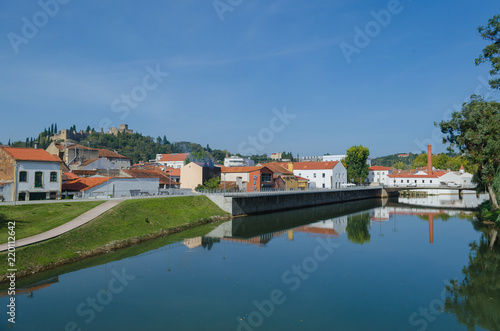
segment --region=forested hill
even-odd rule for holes
[[[100,148],[114,150],[123,155],[132,158],[132,163],[145,162],[155,159],[156,154],[173,153],[190,153],[189,161],[206,161],[210,160],[215,163],[223,163],[227,151],[223,150],[211,149],[208,144],[205,148],[199,144],[184,141],[171,143],[167,140],[166,136],[154,138],[149,136],[145,136],[140,133],[119,133],[116,135],[99,133],[89,127],[84,132],[85,139],[75,139],[76,143],[92,148]],[[51,142],[51,138],[57,130],[57,124],[53,124],[48,128],[44,129],[41,133],[34,137],[29,137],[24,141],[8,141],[7,145],[15,147],[30,147],[47,148]],[[76,127],[72,126],[71,130],[76,132]]]
[[[412,165],[418,154],[409,153],[399,153],[397,154],[393,154],[391,155],[374,158],[370,161],[372,166],[397,167],[403,169],[410,169]],[[404,155],[406,156],[399,156]]]

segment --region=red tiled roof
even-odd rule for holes
[[[166,174],[160,171],[156,170],[144,170],[130,169],[128,170],[123,170],[124,172],[128,174],[134,178],[158,178],[160,182],[160,184],[168,184],[175,185],[180,184],[175,181],[171,180]]]
[[[53,155],[42,149],[26,148],[5,147],[1,147],[16,160],[25,161],[35,161],[52,162],[56,162],[60,163],[61,161],[59,158]]]
[[[332,169],[336,167],[339,162],[340,161],[325,161],[321,162],[293,162],[294,170],[311,170],[328,169]]]
[[[161,158],[158,160],[159,162],[178,161],[185,161],[186,159],[189,155],[189,153],[179,153],[175,154],[162,154]]]
[[[90,177],[88,178],[79,178],[62,185],[62,190],[65,191],[85,191],[92,188],[102,184],[109,180],[111,178],[109,177]]]
[[[293,175],[293,173],[289,171],[286,163],[266,163],[262,165],[265,166],[270,169],[273,173],[280,173],[286,175]]]
[[[392,168],[380,166],[371,166],[369,169],[373,171],[380,171],[391,170]]]
[[[180,168],[176,168],[166,167],[164,171],[167,174],[174,177],[180,177],[180,173],[181,169]]]
[[[115,158],[128,159],[132,159],[128,157],[127,157],[113,151],[112,151],[105,149],[98,149],[100,158],[104,157],[109,158]]]
[[[224,173],[244,173],[256,171],[261,169],[265,167],[263,166],[246,166],[244,167],[221,167],[221,172]]]
[[[303,180],[308,181],[308,179],[303,177],[297,176],[295,177],[299,180]]]
[[[446,174],[448,172],[440,171],[433,171],[432,175],[426,174],[428,173],[423,174],[409,173],[403,173],[388,175],[388,177],[393,178],[438,178]]]
[[[77,176],[77,175],[73,173],[68,171],[69,172],[63,172],[62,179],[63,181],[67,181],[74,180],[79,178],[79,176]]]

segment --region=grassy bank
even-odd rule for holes
[[[7,223],[14,220],[16,225],[15,231],[17,240],[44,232],[68,222],[91,209],[103,203],[103,201],[94,201],[90,202],[68,202],[36,204],[9,206],[0,206],[0,225],[2,230],[0,234],[0,243],[6,243],[8,238]]]
[[[52,268],[61,265],[129,246],[145,240],[174,233],[229,216],[207,198],[202,196],[185,197],[127,200],[85,225],[58,237],[44,242],[16,249],[16,266],[19,276]],[[1,276],[6,274],[6,267],[3,263],[0,272]],[[0,254],[0,259],[7,260],[6,253]]]

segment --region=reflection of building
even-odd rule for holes
[[[380,222],[384,221],[388,221],[390,217],[390,212],[388,208],[377,208],[370,211],[370,220],[373,221],[380,221]]]
[[[35,292],[44,288],[46,288],[59,281],[57,276],[50,278],[42,281],[31,284],[30,284],[26,287],[16,288],[15,293],[16,291],[16,296],[17,296],[21,294],[28,294],[29,297],[33,297]],[[0,292],[0,297],[4,297],[9,296],[9,290],[5,290],[5,291]]]

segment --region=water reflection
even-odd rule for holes
[[[445,308],[446,312],[454,314],[459,322],[464,325],[470,330],[474,330],[478,327],[489,330],[500,330],[500,247],[496,246],[490,247],[487,233],[477,242],[470,244],[469,265],[463,268],[464,279],[461,281],[453,281],[447,289],[448,293],[448,297],[445,303]]]
[[[482,202],[489,200],[489,194],[478,194],[468,191],[464,191],[463,195],[455,194],[450,194],[430,195],[423,197],[399,197],[398,202],[402,204],[431,207],[444,208],[471,209],[477,208]]]
[[[97,293],[106,285],[113,269],[120,270],[126,265],[127,274],[135,275],[134,283],[98,316],[98,320],[86,329],[103,330],[136,326],[133,317],[139,314],[148,317],[142,329],[200,329],[236,329],[234,316],[254,310],[253,301],[268,298],[270,289],[284,289],[281,275],[293,265],[300,263],[318,244],[318,239],[339,244],[333,256],[321,265],[299,291],[287,293],[287,303],[266,320],[265,329],[329,329],[333,323],[341,330],[365,329],[386,331],[389,311],[392,329],[402,330],[411,329],[407,317],[432,300],[443,290],[442,279],[457,278],[466,262],[469,242],[478,242],[471,249],[469,266],[450,292],[446,308],[450,315],[443,314],[428,329],[461,330],[459,322],[468,326],[473,324],[494,330],[498,328],[495,312],[499,310],[500,284],[494,282],[494,276],[499,274],[498,249],[495,256],[481,248],[488,244],[477,241],[481,234],[475,231],[469,220],[473,218],[473,212],[415,206],[409,207],[397,203],[369,200],[365,201],[234,219],[232,221],[190,230],[180,234],[148,242],[62,269],[54,270],[51,276],[37,279],[35,284],[20,286],[36,300],[26,300],[26,295],[19,297],[25,315],[19,328],[36,331],[38,321],[47,321],[47,325],[60,325],[63,318],[47,314],[43,306],[56,310],[66,319],[72,319],[85,326],[74,308],[90,295]],[[480,282],[484,278],[490,280],[492,299],[486,297],[489,284]],[[477,300],[492,304],[489,309]],[[147,302],[144,308],[135,302]],[[366,273],[367,268],[376,272]],[[367,317],[359,320],[360,314]]]

